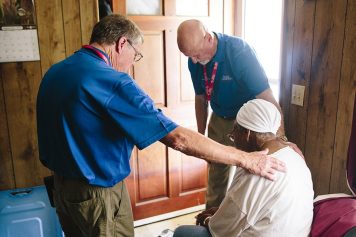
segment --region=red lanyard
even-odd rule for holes
[[[94,47],[90,45],[84,45],[81,47],[92,51],[93,52],[99,57],[104,60],[107,65],[111,66],[111,65],[108,59],[101,51]]]
[[[215,62],[214,65],[213,70],[212,72],[210,81],[208,81],[206,65],[203,66],[203,70],[205,81],[206,101],[210,101],[214,85],[215,78],[218,66],[218,62]]]

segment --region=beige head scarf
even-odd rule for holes
[[[241,126],[252,131],[262,133],[270,132],[276,135],[276,133],[281,124],[281,116],[279,111],[274,104],[262,99],[255,99],[250,101],[249,101],[242,106],[237,115],[236,118],[237,123]]]

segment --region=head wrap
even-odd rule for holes
[[[236,122],[241,126],[252,131],[261,133],[265,133],[270,132],[276,135],[276,133],[281,124],[281,116],[279,111],[275,105],[265,100],[261,99],[255,99],[249,101],[243,105],[237,114],[236,118]]]

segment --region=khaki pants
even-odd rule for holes
[[[230,166],[222,164],[210,163],[208,167],[208,184],[206,198],[206,209],[213,207],[217,207],[220,205],[226,194],[229,177]],[[208,137],[217,142],[221,144],[230,146],[234,146],[233,142],[228,139],[227,134],[231,133],[233,128],[234,120],[230,120],[222,118],[218,116],[214,113],[212,113],[209,123],[208,128]]]
[[[53,195],[57,213],[64,232],[66,237],[95,237],[104,236],[109,237],[113,236],[122,237],[129,237],[134,236],[133,219],[129,196],[123,180],[111,188],[100,187],[91,185],[82,180],[70,179],[55,175],[54,180],[54,186]]]

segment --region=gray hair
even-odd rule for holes
[[[92,31],[91,39],[90,40],[90,44],[95,42],[101,44],[111,44],[115,43],[122,37],[126,37],[130,42],[134,44],[143,43],[143,34],[135,23],[124,16],[116,14],[112,14],[107,16],[103,18],[97,23],[95,25]]]

